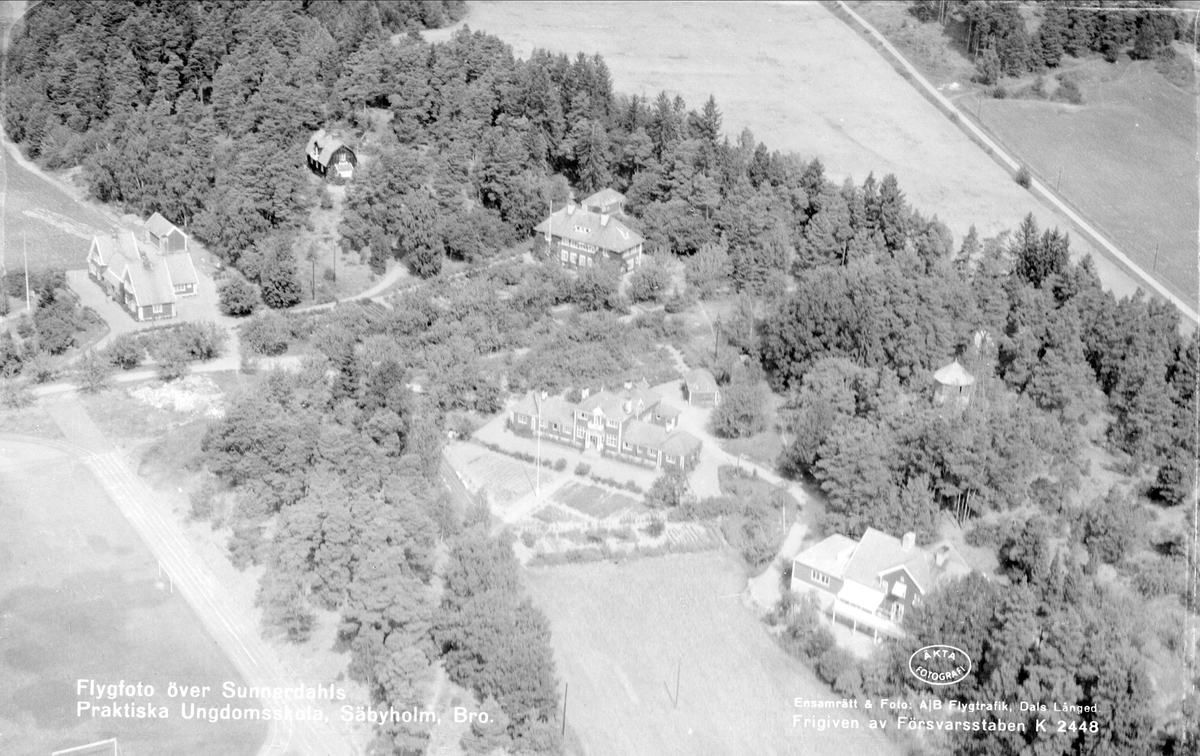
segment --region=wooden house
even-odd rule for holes
[[[322,177],[331,177],[343,180],[351,179],[357,163],[357,155],[338,136],[322,129],[313,134],[306,147],[306,160],[310,169]]]

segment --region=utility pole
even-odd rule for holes
[[[536,434],[537,454],[535,474],[535,499],[540,502],[540,476],[541,460],[540,453],[542,429],[541,426],[541,401],[540,394],[536,397],[537,405],[537,423]]]
[[[28,314],[32,318],[32,311],[27,260],[27,240],[25,230],[22,230],[23,248],[23,255],[24,271],[26,295],[27,309]]]
[[[1158,255],[1159,247],[1159,242],[1156,242],[1156,244],[1152,269],[1152,272],[1156,272],[1157,259]]]
[[[565,737],[565,728],[567,716],[567,699],[569,691],[569,683],[564,683],[564,693],[563,706],[562,723],[560,735],[561,737]]]
[[[1056,182],[1055,192],[1058,192],[1061,181],[1062,171],[1061,165]]]
[[[312,296],[314,301],[316,300],[315,285],[315,256],[311,261],[312,265],[311,278],[311,282]]]

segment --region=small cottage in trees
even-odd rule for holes
[[[694,368],[685,375],[684,386],[686,397],[690,406],[708,407],[712,408],[720,404],[721,398],[720,391],[715,378],[709,370],[702,368]]]
[[[644,239],[615,216],[623,212],[624,196],[612,189],[605,189],[589,197],[579,206],[572,199],[568,204],[535,227],[535,233],[542,237],[563,266],[579,268],[592,266],[605,257],[619,263],[627,271],[641,265]]]
[[[87,258],[89,277],[111,298],[123,307],[139,322],[176,317],[179,297],[195,294],[198,280],[190,255],[186,252],[162,254],[151,240],[148,228],[146,239],[138,239],[134,231],[114,229],[110,234],[94,236]]]
[[[943,407],[957,411],[964,409],[969,402],[976,379],[956,360],[934,372],[935,387],[933,400],[936,407]]]
[[[310,169],[322,177],[328,177],[331,170],[334,177],[342,180],[351,180],[357,161],[357,156],[337,135],[322,129],[313,134],[306,147],[306,160]]]
[[[836,533],[797,554],[793,561],[790,588],[796,592],[809,592],[816,595],[824,611],[857,629],[893,637],[903,637],[901,625],[906,612],[921,604],[923,597],[941,583],[968,574],[970,568],[954,546],[944,541],[926,548],[916,547],[914,532],[899,538],[868,527],[859,541]]]

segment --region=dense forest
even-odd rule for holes
[[[394,298],[392,310],[351,305],[320,314],[259,313],[245,324],[242,340],[267,355],[301,343],[311,354],[297,373],[271,373],[234,400],[203,441],[208,483],[193,500],[194,513],[231,527],[233,559],[266,565],[259,596],[269,631],[307,640],[321,609],[338,613],[340,642],[353,653],[350,672],[381,705],[423,706],[435,663],[475,694],[499,725],[474,727],[463,742],[469,751],[559,752],[556,682],[545,619],[524,595],[510,542],[491,533],[485,509],[457,510],[438,483],[443,439],[470,413],[495,413],[508,393],[610,384],[661,369],[660,344],[688,347],[678,313],[699,298],[738,297],[717,356],[702,356],[730,392],[761,401],[763,382],[784,398],[779,419],[788,440],[780,468],[816,483],[827,497],[827,530],[857,536],[868,526],[930,538],[946,512],[971,527],[973,540],[997,550],[1005,580],[967,582],[934,597],[914,616],[913,639],[957,640],[980,661],[979,696],[1095,704],[1105,733],[1037,742],[1037,753],[1139,754],[1174,743],[1198,722],[1156,721],[1148,693],[1149,601],[1193,601],[1179,578],[1200,568],[1180,532],[1146,533],[1147,512],[1171,510],[1194,498],[1200,344],[1169,306],[1140,296],[1119,300],[1102,289],[1089,260],[1071,261],[1068,235],[1027,218],[1013,231],[985,241],[972,230],[958,246],[937,216],[910,206],[896,177],[832,180],[819,159],[771,151],[746,130],[731,141],[713,98],[695,109],[663,92],[651,100],[616,93],[602,58],[535,53],[522,61],[500,39],[465,29],[438,45],[409,32],[461,16],[461,3],[365,3],[42,3],[14,34],[6,82],[5,127],[30,155],[53,167],[81,164],[96,199],[175,218],[258,285],[270,305],[294,303],[292,245],[319,193],[302,164],[304,139],[328,123],[373,136],[345,202],[342,241],[379,267],[395,256],[431,282]],[[445,257],[481,263],[528,234],[552,204],[608,185],[620,189],[654,259],[622,288],[619,273],[602,265],[574,277],[555,265],[504,263],[452,282],[437,275]],[[884,695],[904,686],[896,658],[854,666],[810,626],[793,620],[786,636],[842,693]],[[1081,501],[1089,427],[1099,422],[1105,443],[1128,456],[1131,489]],[[931,372],[955,355],[980,378],[980,394],[964,412],[946,417],[927,401]],[[1032,743],[957,734],[948,747],[960,753],[1026,754]],[[427,734],[400,726],[380,732],[379,751],[421,748]],[[665,310],[623,321],[629,301],[664,302]],[[686,284],[671,283],[664,263],[679,258]],[[547,311],[565,302],[578,311],[561,321]],[[1119,582],[1099,582],[1101,565],[1117,571]],[[1003,36],[991,31],[974,38],[999,47]],[[1134,15],[1123,46],[1142,33]],[[979,13],[1010,13],[990,2]]]
[[[995,84],[1001,76],[1020,76],[1031,72],[1042,73],[1060,66],[1064,55],[1080,57],[1097,53],[1113,63],[1124,53],[1135,59],[1148,60],[1176,54],[1170,44],[1176,39],[1195,40],[1191,22],[1185,13],[1175,11],[1171,0],[1136,0],[1115,4],[1097,0],[1052,0],[1022,4],[1000,0],[915,0],[910,11],[921,21],[941,21],[974,60],[981,83]],[[1041,11],[1041,22],[1030,32],[1021,6],[1034,7]]]

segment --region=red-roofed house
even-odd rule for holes
[[[592,266],[605,256],[623,266],[625,270],[631,270],[641,264],[644,239],[611,213],[593,208],[621,209],[625,198],[615,191],[607,190],[620,199],[616,200],[602,191],[584,201],[599,197],[594,205],[576,205],[573,201],[536,226],[534,231],[548,242],[552,254],[557,256],[562,265],[579,268]]]
[[[922,597],[941,583],[969,573],[970,568],[952,544],[944,541],[926,548],[916,547],[913,532],[898,538],[868,527],[859,541],[837,534],[832,535],[797,555],[793,561],[790,588],[794,591],[814,592],[820,598],[824,609],[835,616],[867,627],[889,636],[902,637],[901,623],[906,612],[921,603]]]

